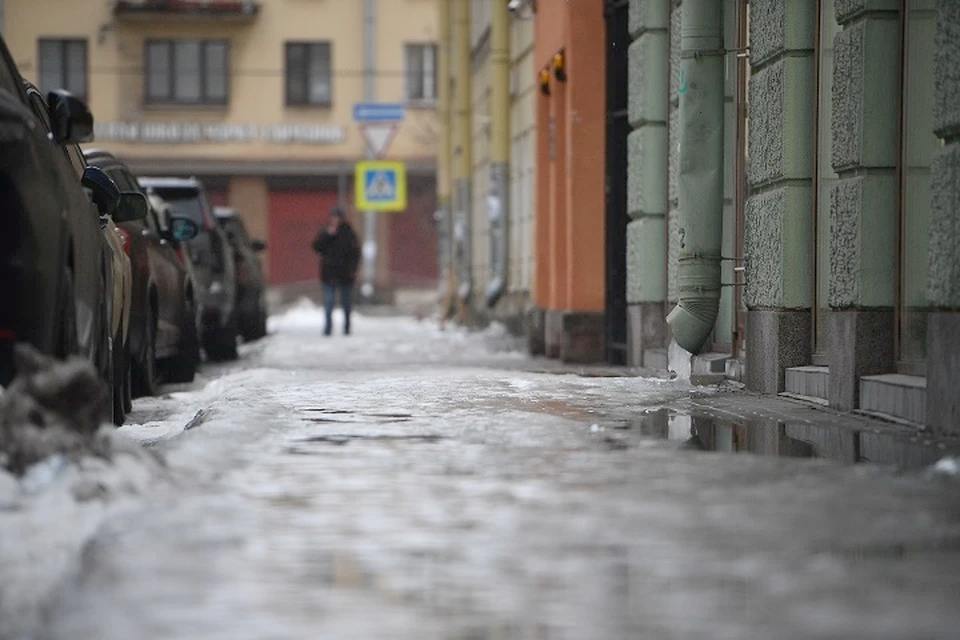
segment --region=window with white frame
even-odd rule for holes
[[[45,39],[39,39],[39,83],[41,91],[45,94],[51,90],[60,89],[65,89],[79,98],[86,100],[87,96],[87,41],[83,39]]]
[[[329,42],[319,41],[317,42],[288,42],[285,46],[285,66],[286,104],[292,106],[328,106],[332,104],[332,95],[331,46]]]
[[[201,104],[222,105],[227,103],[229,87],[229,46],[226,40],[206,40],[179,39],[175,40],[148,40],[145,47],[146,102],[156,104]]]
[[[409,44],[405,46],[406,56],[406,96],[408,101],[432,103],[437,99],[437,78],[436,71],[437,47],[433,44]]]

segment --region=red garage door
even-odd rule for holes
[[[436,182],[432,179],[426,179],[410,176],[408,187],[408,207],[405,212],[393,214],[383,214],[383,220],[390,224],[389,266],[391,273],[391,281],[394,287],[431,288],[436,287],[437,273],[437,240],[436,225],[433,218],[436,207]]]
[[[318,260],[311,247],[313,239],[327,218],[329,210],[337,203],[337,194],[333,191],[305,190],[283,190],[270,192],[269,221],[269,274],[272,285],[316,280],[318,276]]]

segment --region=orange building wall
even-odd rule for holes
[[[540,3],[536,18],[535,61],[538,70],[548,66],[556,52],[564,51],[567,79],[562,83],[551,73],[550,96],[538,95],[537,196],[536,226],[537,240],[535,302],[541,309],[602,312],[605,308],[604,223],[605,197],[605,32],[602,0],[570,0],[566,2]]]

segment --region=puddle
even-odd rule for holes
[[[355,441],[396,442],[433,443],[446,439],[445,437],[438,434],[326,434],[299,439],[296,442],[315,444],[328,444],[338,446],[342,446]]]
[[[409,413],[393,413],[389,412],[363,413],[339,409],[313,408],[303,408],[302,412],[319,413],[324,417],[308,417],[303,419],[309,422],[318,423],[365,424],[363,423],[386,424],[409,422],[415,417]],[[355,416],[359,419],[350,419],[345,416]]]
[[[345,415],[351,415],[355,413],[353,411],[338,409],[333,409],[314,407],[309,407],[301,409],[303,411],[310,412],[314,412],[326,414]]]
[[[831,414],[822,414],[815,419],[795,420],[759,415],[755,418],[739,420],[693,411],[686,413],[664,408],[648,412],[635,419],[620,421],[605,426],[613,429],[634,431],[645,437],[677,442],[680,448],[712,452],[745,453],[767,456],[826,459],[847,464],[866,463],[890,465],[903,469],[928,467],[958,448],[919,434],[901,430],[859,429],[830,424]]]

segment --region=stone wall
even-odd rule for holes
[[[627,231],[627,301],[630,306],[628,318],[630,363],[641,366],[645,349],[664,347],[665,323],[664,303],[666,296],[666,218],[668,210],[667,166],[668,150],[668,125],[671,106],[668,96],[670,78],[671,26],[671,0],[631,0],[629,10],[629,25],[632,41],[628,54],[629,123],[633,129],[628,138],[627,206],[630,219]]]
[[[960,398],[957,393],[960,383],[960,4],[954,0],[939,0],[936,42],[936,74],[934,119],[935,133],[945,144],[932,168],[931,187],[931,207],[928,284],[928,297],[933,310],[930,314],[927,332],[927,422],[937,432],[960,435]]]
[[[783,390],[785,368],[809,363],[809,344],[783,349],[781,345],[800,342],[794,338],[785,342],[782,332],[808,336],[812,298],[812,220],[811,211],[814,164],[814,121],[816,88],[815,57],[816,5],[808,0],[753,0],[750,5],[751,76],[749,82],[749,161],[746,172],[751,194],[746,205],[745,221],[746,285],[745,297],[749,312],[748,386],[756,390],[773,393]]]
[[[895,0],[835,0],[836,21],[843,27],[834,39],[834,52],[831,136],[832,140],[831,163],[839,177],[829,196],[830,239],[830,280],[828,300],[832,310],[829,320],[830,344],[830,405],[847,411],[859,406],[859,381],[862,376],[892,371],[893,365],[894,322],[892,310],[896,295],[897,265],[898,162],[900,43],[899,2]]]

